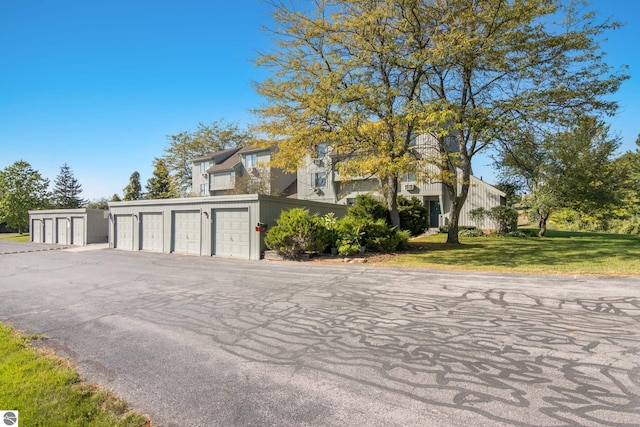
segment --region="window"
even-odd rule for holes
[[[256,167],[257,165],[257,154],[253,153],[255,154],[247,154],[245,157],[245,166],[248,170],[248,168]]]
[[[209,169],[209,162],[207,161],[205,161],[200,164],[200,173],[202,174],[206,173],[207,169]]]
[[[311,176],[311,186],[314,187],[326,187],[327,182],[326,173],[327,172],[320,172],[318,173],[313,173]]]
[[[415,182],[416,180],[415,174],[413,173],[408,172],[403,174],[402,179],[403,182]]]
[[[200,194],[203,195],[208,195],[208,184],[201,184],[200,189]]]
[[[328,143],[321,143],[317,145],[316,150],[316,158],[321,159],[325,157],[326,156],[328,147]]]

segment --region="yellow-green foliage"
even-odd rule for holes
[[[591,15],[578,12],[574,3],[557,0],[506,1],[502,0],[400,1],[363,0],[359,1],[323,0],[295,7],[289,2],[273,2],[276,49],[258,59],[257,64],[269,70],[272,75],[255,86],[267,103],[256,110],[262,120],[257,129],[278,142],[279,150],[273,163],[295,170],[319,143],[330,142],[341,176],[373,176],[383,184],[392,222],[398,220],[395,205],[398,178],[405,172],[414,172],[423,162],[411,147],[413,136],[429,132],[437,138],[436,178],[444,183],[451,201],[452,221],[456,221],[468,192],[472,157],[495,142],[509,145],[525,126],[547,128],[566,119],[569,113],[600,111],[613,113],[618,105],[609,97],[628,76],[617,73],[604,63],[599,42],[603,32],[616,27],[617,23],[601,23]],[[444,136],[453,136],[455,145],[446,144]],[[563,26],[553,24],[559,19],[564,19]]]

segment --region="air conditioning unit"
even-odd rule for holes
[[[416,188],[417,187],[413,184],[405,184],[405,190],[410,191],[414,191]]]
[[[320,194],[321,193],[321,189],[318,187],[314,187],[313,189],[312,187],[312,192],[316,194]]]
[[[313,161],[314,165],[318,166],[322,166],[323,164],[323,159],[319,158],[317,158],[313,159]]]
[[[209,174],[208,176],[208,173],[202,173],[202,177],[204,178],[208,178]]]

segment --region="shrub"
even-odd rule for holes
[[[387,223],[382,220],[364,222],[361,227],[363,234],[363,243],[368,251],[377,252],[392,252],[396,250],[406,248],[408,244],[409,232],[405,230],[399,230],[394,227],[390,227]]]
[[[475,228],[464,228],[466,229],[461,229],[458,233],[459,236],[466,237],[480,237],[485,235],[485,234],[481,229]]]
[[[327,231],[329,240],[329,245],[332,247],[337,247],[337,241],[339,236],[338,227],[338,220],[335,216],[335,213],[331,212],[321,217],[321,221],[324,227]]]
[[[370,220],[374,221],[380,219],[384,220],[385,222],[389,223],[388,210],[386,205],[369,194],[361,194],[356,197],[355,204],[348,208],[348,216],[357,219]]]
[[[479,225],[485,217],[486,217],[493,221],[496,228],[497,233],[503,234],[509,231],[514,231],[517,227],[518,213],[516,209],[510,206],[500,205],[490,208],[492,209],[487,210],[483,208],[477,208],[469,211],[470,218]]]
[[[399,195],[398,200],[398,208],[400,219],[401,228],[409,232],[411,236],[416,236],[422,234],[424,230],[429,228],[429,210],[418,198],[414,197],[408,199]]]
[[[338,254],[344,256],[348,256],[356,254],[360,251],[360,246],[354,243],[350,243],[346,241],[339,240],[337,246]]]
[[[532,229],[520,229],[510,233],[516,233],[514,232],[520,233],[524,235],[524,237],[538,237],[538,230]]]
[[[265,245],[269,248],[288,258],[299,258],[303,253],[313,251],[323,252],[331,242],[330,234],[321,218],[316,215],[310,215],[307,209],[295,208],[288,211],[283,211],[280,217],[277,221],[277,225],[270,230],[265,237]]]
[[[640,234],[640,218],[637,217],[621,222],[616,231],[623,234],[633,234],[637,235]]]
[[[409,232],[400,230],[390,226],[382,219],[373,220],[369,218],[360,218],[347,215],[348,216],[338,221],[336,229],[338,237],[336,246],[340,255],[352,255],[359,251],[362,245],[369,251],[376,252],[391,252],[399,249],[403,249],[408,246]]]
[[[362,225],[371,220],[355,218],[348,216],[338,221],[335,228],[337,237],[335,245],[340,255],[351,255],[357,253],[364,240],[364,233],[361,229]]]
[[[479,227],[485,217],[487,217],[489,213],[487,210],[482,207],[480,207],[469,211],[469,216],[472,221]]]
[[[503,235],[506,237],[511,237],[524,238],[529,237],[529,234],[519,230],[515,230],[515,231],[508,232]]]

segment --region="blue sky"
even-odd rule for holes
[[[243,126],[255,120],[249,111],[262,102],[250,84],[266,77],[265,71],[254,67],[255,53],[269,49],[270,39],[260,28],[270,23],[269,6],[262,0],[219,1],[215,0],[150,1],[134,0],[91,1],[83,0],[0,0],[0,170],[22,158],[53,182],[62,163],[68,163],[83,186],[83,196],[92,200],[122,193],[132,171],[139,171],[144,185],[151,175],[153,159],[162,155],[169,135],[196,128],[197,124],[221,119]],[[620,101],[620,113],[610,121],[612,130],[624,139],[623,149],[634,149],[636,136],[640,133],[640,55],[636,54],[640,40],[640,3],[632,0],[596,0],[593,7],[602,14],[627,23],[622,29],[609,34],[604,49],[607,53],[607,62],[614,66],[629,65],[631,78],[614,97]],[[474,173],[490,182],[495,180],[487,159],[479,158],[474,163]]]

